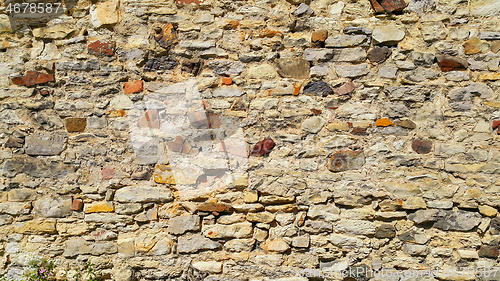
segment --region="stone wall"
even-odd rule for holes
[[[500,223],[500,148],[499,144],[500,96],[500,2],[493,0],[412,0],[407,2],[383,0],[239,0],[119,0],[97,1],[82,0],[62,5],[60,13],[23,19],[7,10],[12,1],[2,1],[0,20],[0,275],[19,276],[29,252],[57,260],[61,270],[92,260],[108,280],[261,280],[265,279],[308,280],[304,278],[290,279],[296,268],[340,270],[363,267],[371,270],[498,266]],[[462,276],[445,280],[500,280]]]

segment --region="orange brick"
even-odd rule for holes
[[[124,90],[125,94],[129,94],[142,92],[143,88],[143,81],[141,80],[135,80],[137,81],[125,82],[124,85]]]
[[[222,84],[227,85],[231,85],[232,83],[232,78],[230,77],[223,77],[222,80]]]
[[[381,118],[376,121],[376,126],[383,127],[385,127],[390,126],[395,124],[387,118]]]

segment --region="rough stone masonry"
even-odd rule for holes
[[[491,268],[499,265],[500,208],[500,2],[491,0],[192,0],[80,0],[60,6],[65,12],[47,16],[47,21],[19,20],[8,9],[9,1],[1,1],[0,30],[0,275],[16,278],[22,274],[26,256],[32,253],[59,261],[59,279],[64,271],[92,260],[106,280],[128,281],[167,280],[243,281],[250,280],[307,281],[307,277],[292,277],[293,268],[343,270],[348,268],[391,269],[421,269],[454,267]],[[499,276],[475,277],[462,274],[440,280],[499,280]],[[436,280],[431,276],[411,280]],[[361,277],[356,280],[381,280]]]

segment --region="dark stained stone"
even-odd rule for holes
[[[454,57],[442,55],[436,55],[436,58],[440,67],[442,71],[446,72],[451,71],[457,71],[466,70],[468,67],[468,63],[466,60]]]
[[[416,124],[412,121],[408,119],[404,120],[401,120],[403,121],[398,120],[394,122],[396,126],[397,126],[413,130],[414,129],[416,128]]]
[[[47,156],[52,155],[58,155],[66,148],[67,136],[66,132],[59,131],[57,132],[39,132],[31,135],[26,138],[26,154],[31,155],[43,155]]]
[[[170,70],[174,68],[178,65],[177,61],[172,57],[160,57],[158,58],[152,58],[147,61],[144,67],[144,71],[151,72],[151,71],[166,70]]]
[[[328,31],[326,30],[320,30],[312,32],[311,41],[314,47],[324,47],[324,43],[325,41],[328,37]]]
[[[182,71],[185,71],[190,73],[196,76],[199,74],[202,69],[203,65],[203,61],[199,59],[195,59],[189,60],[185,59],[187,60],[182,61],[181,68]]]
[[[274,141],[271,139],[266,139],[256,144],[253,149],[251,153],[252,156],[262,156],[270,153],[274,147],[275,145]]]
[[[300,58],[286,58],[282,59],[278,59],[276,65],[278,69],[278,72],[281,76],[286,78],[305,79],[309,78],[309,74],[310,66],[309,62],[304,59]]]
[[[353,170],[360,169],[365,163],[365,159],[363,151],[357,151],[347,150],[345,151],[340,151],[333,154],[330,158],[328,162],[328,169],[333,172],[339,172],[349,170]]]
[[[478,252],[479,257],[483,257],[496,259],[499,255],[500,254],[499,249],[499,247],[497,246],[481,245],[481,246]]]
[[[368,51],[367,56],[371,63],[381,63],[388,59],[391,55],[392,51],[389,47],[385,46],[382,47],[376,46],[375,47]]]
[[[73,172],[77,169],[70,165],[59,162],[52,162],[48,161],[47,164],[43,159],[31,157],[20,157],[16,158],[6,160],[0,172],[4,175],[8,177],[12,177],[20,173],[24,173],[34,177],[41,178],[50,178],[63,177],[68,174]]]
[[[396,230],[394,226],[390,224],[386,223],[385,223],[376,228],[375,237],[380,239],[387,238],[394,238],[396,235]]]
[[[359,127],[355,127],[351,132],[351,134],[358,135],[367,135],[367,128]]]
[[[85,130],[87,123],[87,119],[85,118],[66,118],[66,128],[68,132],[82,132]]]
[[[325,96],[333,94],[333,91],[331,87],[326,82],[322,81],[319,81],[315,82],[310,82],[306,85],[305,85],[303,89],[303,93],[306,95],[312,95]]]
[[[178,42],[177,37],[177,35],[171,23],[168,23],[164,25],[159,33],[155,38],[155,39],[161,47],[165,48],[169,48],[170,47],[174,44]]]
[[[92,54],[106,56],[112,56],[114,53],[115,46],[115,42],[114,41],[106,42],[101,42],[97,40],[88,45],[88,50],[89,54]]]
[[[200,203],[197,205],[197,209],[198,211],[207,212],[219,212],[217,213],[224,212],[229,212],[231,208],[232,207],[228,204],[222,203]]]
[[[385,12],[385,10],[377,0],[370,0],[370,4],[371,3],[373,10],[374,8],[375,13],[381,13]]]
[[[31,86],[41,84],[45,84],[45,83],[54,81],[54,74],[49,74],[32,71],[27,71],[25,76],[12,78],[12,82],[17,85],[24,86]]]
[[[403,10],[407,5],[405,1],[403,0],[381,0],[380,3],[383,8],[387,13],[398,12]]]
[[[19,148],[23,147],[24,143],[24,139],[13,137],[9,137],[6,143],[5,142],[5,147],[10,148]]]
[[[414,140],[412,144],[412,149],[419,154],[428,154],[432,149],[432,141],[428,140]]]

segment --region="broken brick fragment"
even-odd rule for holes
[[[103,168],[101,172],[103,177],[103,179],[108,180],[106,179],[111,179],[115,176],[116,172],[116,170],[112,168]]]
[[[432,149],[432,141],[428,140],[414,140],[412,144],[412,149],[419,154],[429,154]]]
[[[129,94],[138,93],[143,91],[143,81],[141,80],[134,80],[136,81],[125,82],[124,85],[123,84],[125,94]]]
[[[232,83],[232,78],[230,77],[223,77],[222,80],[222,84],[227,85],[231,85]]]
[[[395,125],[400,127],[412,130],[416,128],[416,124],[412,121],[408,119],[400,121],[395,121]]]
[[[385,12],[388,13],[399,12],[403,10],[407,5],[405,1],[403,0],[370,0],[372,7],[376,13],[381,13]]]
[[[189,120],[192,126],[197,129],[219,128],[221,124],[219,117],[216,114],[212,113],[207,113],[203,111],[198,111],[200,112],[191,112],[187,114]]]
[[[314,108],[310,109],[311,113],[312,111],[315,116],[316,114],[316,116],[321,114],[323,112],[321,110],[315,109]]]
[[[137,124],[139,127],[143,128],[145,127],[150,128],[154,128],[159,129],[160,126],[159,121],[159,116],[157,110],[149,110],[144,113],[144,114],[139,120]]]
[[[382,119],[378,119],[375,124],[376,124],[377,127],[385,127],[390,126],[395,124],[388,118],[380,118]]]
[[[172,24],[170,23],[166,23],[162,28],[160,32],[155,38],[156,42],[162,47],[164,48],[168,48],[172,46],[174,44],[178,42],[176,31],[174,29]]]
[[[275,146],[275,144],[273,140],[271,139],[266,139],[256,144],[253,149],[251,153],[252,156],[262,156],[270,153]]]
[[[73,199],[72,203],[71,210],[76,211],[82,211],[83,207],[83,201],[80,199]]]
[[[89,54],[93,54],[103,56],[112,56],[114,53],[115,46],[115,42],[112,41],[108,42],[102,42],[98,40],[97,40],[88,45],[88,50]]]
[[[25,76],[12,78],[12,82],[17,85],[24,86],[31,86],[41,84],[54,81],[54,74],[49,74],[32,71],[27,71]]]
[[[494,129],[500,126],[500,120],[496,120],[494,121],[493,121],[492,125],[492,129]]]
[[[324,47],[324,43],[328,36],[328,31],[326,30],[320,30],[312,33],[311,40],[311,41],[315,47]]]

